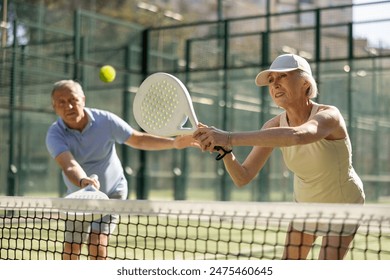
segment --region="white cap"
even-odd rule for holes
[[[268,70],[261,71],[256,77],[255,82],[257,86],[264,86],[269,85],[268,78],[268,74],[272,72],[286,72],[293,71],[299,69],[311,75],[312,75],[311,68],[308,62],[303,58],[297,55],[291,54],[285,54],[277,57],[273,62]]]

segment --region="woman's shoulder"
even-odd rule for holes
[[[317,107],[318,112],[326,110],[330,110],[334,111],[339,112],[339,110],[336,106],[332,105],[326,104],[313,103],[314,106]]]
[[[338,118],[341,116],[341,113],[337,106],[326,104],[319,104],[315,103],[313,104],[314,106],[315,112],[312,112],[312,116],[313,116],[319,113],[325,113],[331,116]]]
[[[321,116],[325,119],[326,119],[333,124],[335,128],[325,139],[330,140],[335,140],[344,139],[348,135],[345,121],[339,109],[335,106],[334,105],[318,104],[318,110],[316,114],[322,114]]]
[[[275,127],[279,127],[283,119],[283,115],[285,115],[285,112],[282,112],[269,120],[263,125],[262,129],[270,128]]]

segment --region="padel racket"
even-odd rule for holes
[[[176,77],[167,73],[159,72],[153,74],[146,78],[140,86],[135,97],[133,105],[133,112],[136,121],[143,130],[151,134],[162,136],[190,135],[196,131],[198,126],[198,120],[195,113],[190,95],[184,84]],[[225,155],[232,151],[227,151],[217,145],[215,148],[217,151],[222,149],[225,153],[216,157],[218,161]],[[183,127],[189,121],[191,126],[189,127]]]
[[[65,197],[67,199],[90,199],[97,200],[102,199],[106,200],[110,198],[104,193],[100,191],[92,185],[89,185],[77,191],[70,194]],[[93,220],[97,219],[101,217],[101,214],[97,214],[81,212],[67,212],[66,215],[68,219],[85,220]],[[94,174],[90,176],[91,178],[98,179],[98,175]]]
[[[151,134],[162,136],[188,135],[196,131],[198,125],[198,121],[194,111],[190,95],[182,82],[172,75],[166,73],[158,72],[147,77],[140,86],[135,97],[133,105],[133,110],[135,119],[142,129]],[[183,127],[187,122],[188,119],[192,127]]]
[[[100,191],[92,185],[89,185],[81,189],[66,196],[65,198],[80,199],[109,199],[107,195],[104,193]],[[99,177],[95,174],[94,174],[89,177],[97,180],[98,178]]]

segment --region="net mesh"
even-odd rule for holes
[[[66,231],[71,231],[65,226],[67,221],[77,221],[87,224],[93,219],[97,219],[108,214],[117,216],[115,229],[110,237],[107,249],[109,259],[130,260],[192,260],[243,259],[247,260],[260,259],[281,259],[288,230],[291,222],[296,226],[319,235],[344,235],[356,230],[356,234],[345,259],[390,259],[390,217],[388,205],[363,205],[313,204],[220,202],[156,201],[81,200],[52,198],[0,197],[0,259],[17,259],[48,260],[61,259]],[[307,259],[317,259],[321,245],[317,240]],[[87,246],[83,246],[80,259],[88,259]],[[100,223],[111,223],[103,218]]]

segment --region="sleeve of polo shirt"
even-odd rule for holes
[[[110,116],[111,121],[112,119],[111,131],[114,138],[116,142],[122,144],[131,136],[133,132],[133,128],[126,122],[122,119],[116,115],[111,113]]]
[[[49,129],[46,136],[46,146],[49,153],[53,158],[55,158],[60,154],[64,152],[69,150],[69,148],[65,141],[64,137],[58,127],[58,124],[53,124]]]

